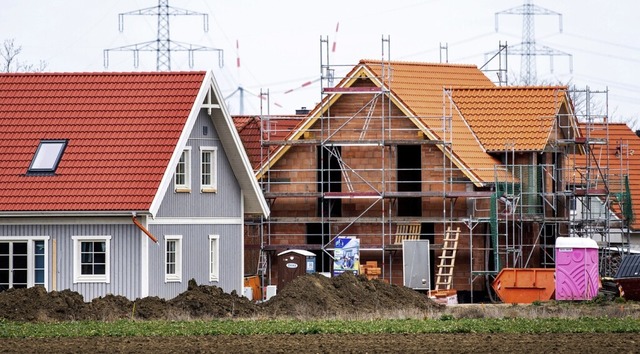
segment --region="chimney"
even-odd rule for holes
[[[311,111],[305,107],[301,107],[300,109],[296,109],[295,114],[298,115],[306,115]]]

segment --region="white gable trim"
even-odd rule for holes
[[[243,197],[243,206],[242,214],[246,213],[259,214],[265,217],[269,216],[270,210],[262,191],[255,176],[249,159],[236,128],[224,102],[224,98],[220,94],[220,90],[212,74],[206,78],[210,83],[214,97],[214,101],[207,101],[220,106],[216,109],[210,104],[207,105],[209,109],[210,116],[229,161],[235,176],[241,188]]]
[[[333,93],[319,103],[310,113],[306,121],[292,134],[287,137],[287,140],[296,140],[315,123],[326,110],[329,107],[333,104],[342,93]],[[384,89],[388,89],[365,64],[359,64],[353,70],[350,76],[344,78],[339,87],[349,87],[355,80],[364,76],[372,82],[376,86]],[[398,99],[393,91],[389,89],[388,96],[391,100],[407,117],[411,121],[427,136],[432,140],[439,140],[437,136],[427,127],[419,119],[415,118],[415,114],[399,99]],[[444,148],[441,144],[437,144],[438,149],[458,167],[475,185],[480,187],[486,185],[487,181],[480,180],[460,158],[454,153]],[[258,177],[263,176],[266,172],[274,164],[289,150],[292,145],[286,144],[279,146],[274,152],[270,154],[270,158],[261,165],[256,173]],[[481,150],[485,153],[487,152],[476,138]],[[470,128],[464,118],[460,115],[469,130]],[[475,137],[473,130],[472,133]]]
[[[258,213],[266,217],[270,214],[269,207],[255,176],[247,155],[234,124],[225,104],[212,72],[208,71],[205,76],[186,123],[182,131],[179,139],[150,208],[151,215],[155,218],[166,193],[170,187],[174,172],[182,152],[186,145],[201,110],[205,107],[212,120],[236,178],[248,203],[243,203],[252,207],[248,212]],[[221,119],[213,119],[217,112],[221,112]],[[243,209],[243,213],[248,211]]]
[[[207,72],[201,86],[197,96],[189,114],[189,115],[173,153],[160,184],[150,207],[150,212],[153,218],[157,213],[166,193],[170,186],[175,170],[180,158],[181,154],[185,147],[194,126],[196,122],[204,101],[207,96],[209,90],[209,86],[206,83],[210,81],[211,74]]]

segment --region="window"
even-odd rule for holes
[[[200,147],[201,155],[201,192],[217,192],[217,148],[213,147]]]
[[[47,244],[48,236],[25,237],[18,239],[12,237],[8,237],[0,236],[0,292],[12,288],[24,288],[39,285],[48,288],[47,270]]]
[[[191,148],[187,147],[182,153],[179,161],[176,168],[175,175],[175,192],[191,192],[191,171]]]
[[[33,243],[34,250],[33,251],[34,263],[33,261],[34,270],[33,268],[34,278],[34,285],[46,286],[45,277],[46,279],[46,257],[45,240],[34,240]]]
[[[73,236],[74,258],[74,283],[83,282],[91,282],[110,283],[110,242],[111,236]]]
[[[182,248],[181,244],[182,236],[180,235],[165,235],[165,282],[180,282],[182,278]]]
[[[210,245],[209,250],[210,256],[209,261],[209,265],[210,281],[219,281],[219,235],[209,235],[209,243]]]
[[[30,174],[53,174],[57,168],[67,144],[67,140],[42,140],[39,145],[35,153],[27,173]]]

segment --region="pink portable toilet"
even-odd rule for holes
[[[597,243],[593,240],[588,238],[572,237],[557,237],[555,247],[556,275],[556,300],[591,300],[597,295],[599,288],[598,255],[598,248]]]

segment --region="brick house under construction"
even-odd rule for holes
[[[252,268],[264,278],[264,284],[278,284],[278,253],[290,249],[302,249],[316,253],[316,272],[331,272],[333,264],[334,241],[339,237],[354,237],[360,240],[359,262],[375,261],[380,268],[379,277],[394,284],[410,286],[412,269],[428,263],[428,279],[419,279],[417,289],[454,288],[462,302],[485,296],[494,276],[504,267],[553,267],[553,240],[559,236],[577,236],[577,227],[584,233],[602,233],[603,228],[619,223],[621,229],[627,227],[622,200],[628,191],[606,201],[619,204],[618,214],[606,213],[606,225],[601,220],[588,223],[593,207],[576,214],[579,205],[592,205],[591,199],[603,201],[598,162],[587,157],[594,155],[588,133],[606,124],[580,126],[566,87],[498,87],[475,66],[363,60],[349,71],[334,87],[322,87],[323,100],[305,116],[236,117],[235,121],[271,209],[271,218],[245,226],[247,270]],[[427,250],[409,257],[402,241],[429,240]],[[438,257],[452,247],[448,239],[455,239],[456,246],[450,261]],[[585,221],[576,222],[577,214]]]

